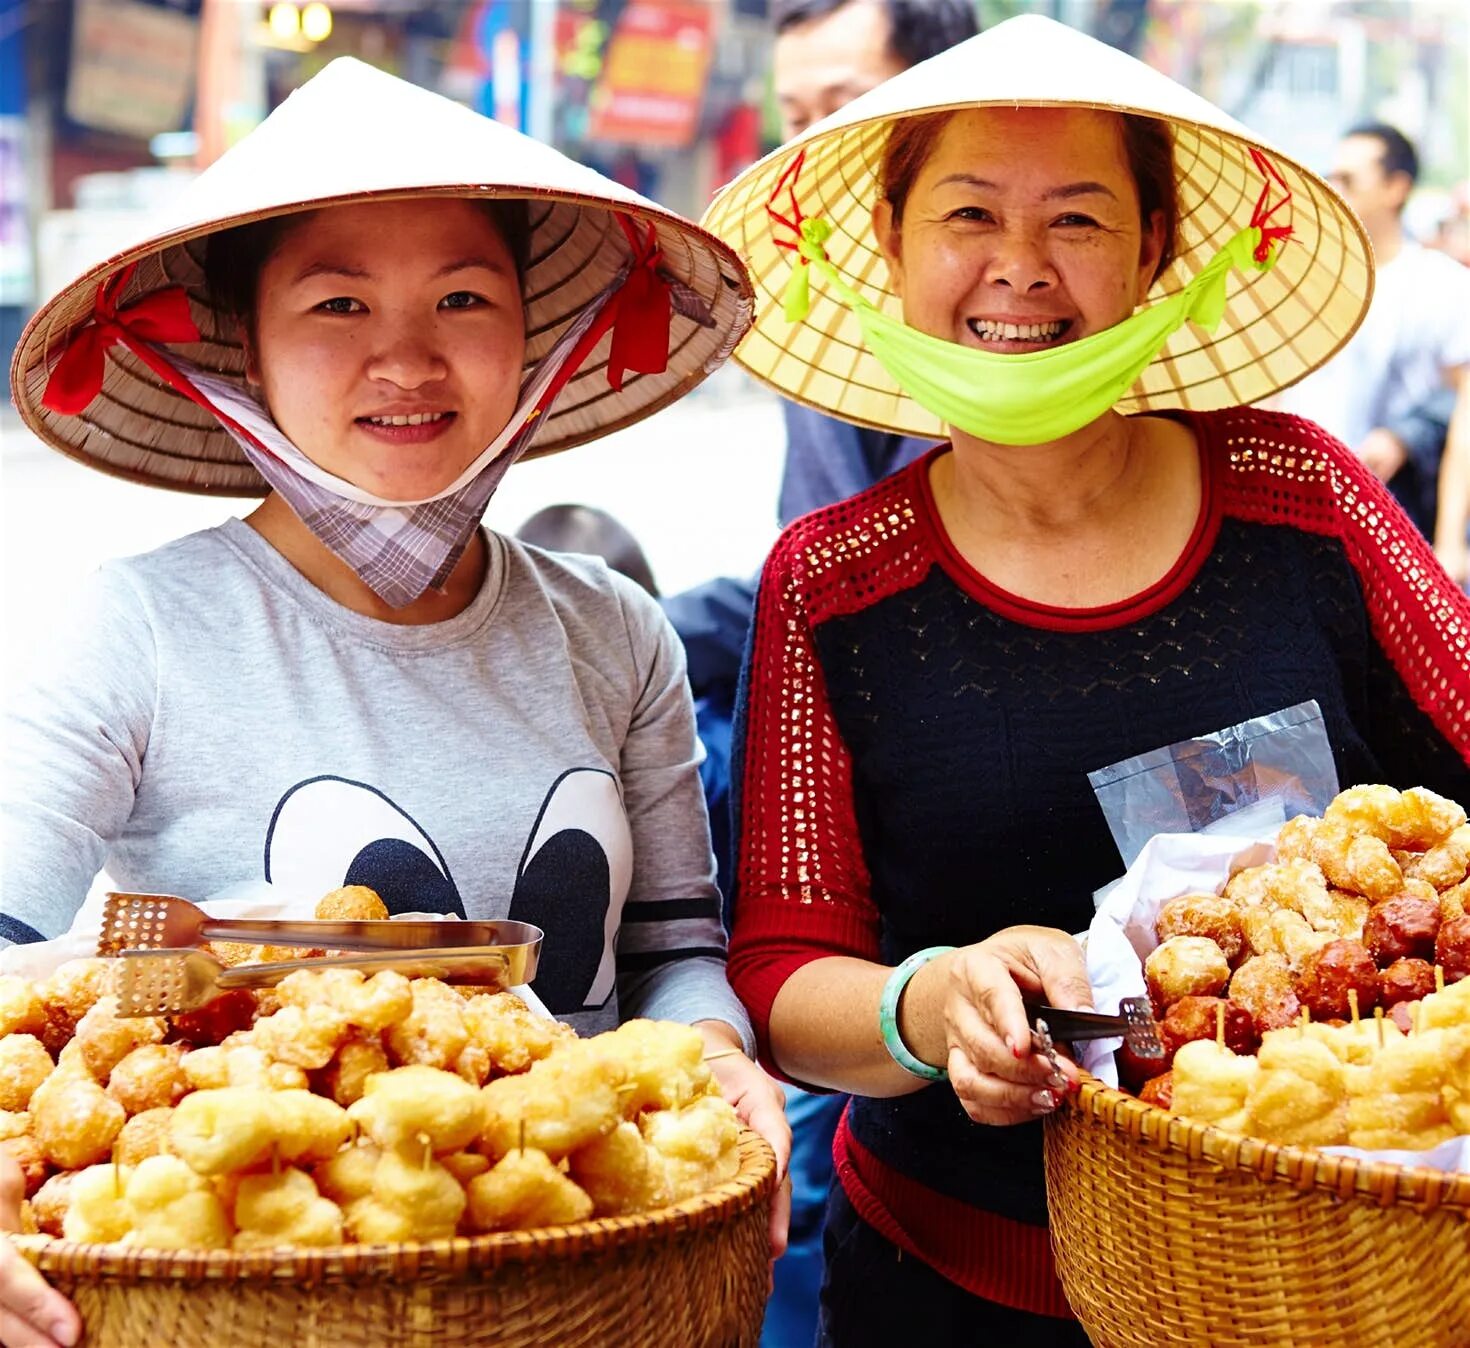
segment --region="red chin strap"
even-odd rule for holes
[[[137,267],[131,263],[99,286],[93,313],[86,324],[72,333],[62,356],[50,374],[41,400],[44,408],[65,415],[79,415],[101,391],[105,372],[105,353],[114,342],[121,342],[165,381],[177,388],[178,376],[150,344],[199,342],[202,337],[190,314],[186,291],[180,285],[158,290],[120,309],[117,301]]]

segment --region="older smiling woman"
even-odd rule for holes
[[[784,393],[862,423],[921,436],[947,429],[949,444],[855,498],[797,521],[779,541],[763,575],[737,747],[739,860],[730,976],[753,1015],[765,1062],[799,1083],[854,1093],[835,1145],[838,1177],[828,1214],[822,1341],[830,1344],[1083,1343],[1051,1264],[1038,1124],[1077,1079],[1033,1051],[1023,999],[1088,1006],[1091,994],[1074,933],[1091,918],[1090,895],[1122,866],[1085,774],[1123,758],[1315,697],[1322,708],[1343,782],[1391,780],[1470,797],[1470,610],[1396,506],[1345,449],[1309,423],[1243,408],[1329,358],[1358,322],[1372,287],[1362,229],[1328,187],[1192,94],[1136,62],[1045,19],[1022,17],[896,77],[757,165],[717,198],[705,222],[744,253],[766,302],[736,358]]]

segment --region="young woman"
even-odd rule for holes
[[[495,123],[352,62],[336,62],[198,180],[168,227],[86,275],[36,314],[17,352],[13,384],[30,427],[62,451],[132,478],[202,491],[267,492],[251,515],[102,569],[53,660],[12,706],[4,807],[3,937],[29,941],[63,932],[102,866],[121,887],[203,897],[239,880],[260,879],[307,899],[347,882],[374,887],[390,908],[532,921],[548,933],[535,989],[554,1014],[589,1033],[638,1015],[683,1020],[701,1029],[726,1097],[787,1156],[780,1092],[749,1059],[749,1022],[729,988],[691,703],[679,644],[653,599],[594,559],[557,557],[478,527],[488,496],[513,458],[594,439],[677,398],[726,356],[748,320],[748,281],[736,257],[694,226]],[[72,1342],[76,1315],[0,1240],[0,1342]]]

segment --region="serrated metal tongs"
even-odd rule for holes
[[[1055,1048],[1055,1041],[1071,1043],[1121,1037],[1132,1052],[1144,1059],[1160,1059],[1165,1054],[1147,997],[1121,998],[1118,1014],[1068,1010],[1026,1001],[1026,1010],[1031,1021],[1033,1050],[1048,1058],[1054,1070],[1060,1071]]]

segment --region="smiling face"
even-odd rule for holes
[[[1009,354],[1044,350],[1106,330],[1130,315],[1146,294],[1162,253],[1164,225],[1156,212],[1146,231],[1141,221],[1138,190],[1128,160],[1121,119],[1113,114],[1083,109],[971,109],[951,116],[913,180],[899,215],[886,199],[874,209],[874,227],[909,325],[925,333],[978,349]]]
[[[327,471],[385,499],[408,501],[430,496],[450,485],[504,428],[516,406],[525,347],[521,289],[510,248],[484,210],[465,200],[446,199],[372,203],[323,209],[288,228],[260,270],[246,377],[259,385],[276,424],[307,456]]]

